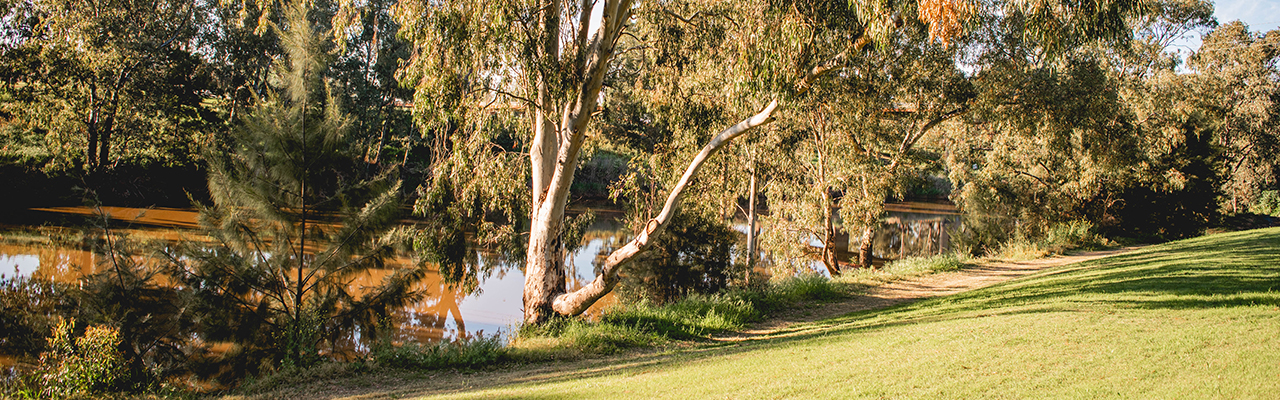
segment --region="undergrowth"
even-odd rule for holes
[[[1093,224],[1085,221],[1072,221],[1072,222],[1055,225],[1046,232],[1043,238],[1037,240],[1021,239],[1012,240],[1002,245],[996,253],[995,257],[1000,259],[1021,261],[1035,259],[1056,254],[1063,254],[1072,250],[1095,250],[1118,246],[1117,243],[1095,232]]]
[[[659,345],[674,341],[690,341],[705,340],[717,333],[743,329],[748,323],[762,320],[767,313],[806,302],[832,300],[845,296],[846,291],[842,285],[819,275],[801,275],[774,282],[764,289],[734,289],[711,295],[694,294],[667,304],[660,305],[645,301],[617,304],[605,310],[596,322],[573,318],[560,318],[537,327],[523,327],[511,343],[516,359],[538,359],[569,358],[592,354],[610,354],[633,348]]]

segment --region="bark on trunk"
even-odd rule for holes
[[[556,169],[556,162],[561,150],[560,136],[549,118],[557,109],[549,87],[549,77],[543,72],[536,76],[537,97],[533,115],[534,136],[530,150],[531,174],[531,206],[530,213],[531,229],[525,271],[526,280],[523,296],[524,312],[526,323],[540,324],[552,313],[551,300],[565,290],[562,249],[563,206],[558,214],[553,207],[547,207],[552,200],[551,186]],[[542,32],[539,57],[544,65],[553,65],[558,59],[560,36],[560,0],[552,0],[542,4],[539,19]]]
[[[552,305],[566,290],[563,241],[564,212],[589,121],[597,108],[602,86],[619,37],[631,14],[631,0],[606,0],[603,5],[603,16],[599,27],[590,40],[585,56],[576,59],[576,69],[584,72],[574,100],[562,108],[557,108],[548,88],[551,80],[543,76],[538,77],[538,106],[535,111],[535,137],[530,153],[533,172],[531,226],[525,273],[524,311],[526,324],[539,324],[556,312]],[[560,1],[550,1],[542,6],[543,40],[544,56],[558,64],[559,25]],[[552,126],[547,116],[561,109],[560,124]]]
[[[753,159],[751,170],[749,189],[749,198],[747,231],[747,257],[746,270],[744,279],[746,284],[749,286],[751,282],[751,278],[755,268],[757,255],[757,211],[756,207],[757,199],[757,169]]]
[[[824,236],[822,256],[822,260],[828,271],[833,276],[839,276],[841,273],[835,248],[834,238],[836,234],[836,229],[834,225],[834,206],[832,203],[830,188],[823,187],[823,194],[824,220]]]
[[[872,253],[873,243],[875,232],[873,228],[867,227],[864,231],[861,237],[859,249],[859,264],[864,268],[873,268],[874,257]]]
[[[99,132],[99,126],[98,122],[100,117],[100,106],[97,102],[97,93],[96,86],[90,86],[90,111],[86,130],[88,143],[85,155],[85,170],[92,170],[96,168],[97,164],[97,152]]]

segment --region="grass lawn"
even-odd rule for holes
[[[782,337],[681,351],[556,375],[552,374],[508,384],[471,375],[480,385],[441,397],[484,398],[811,398],[1097,398],[1280,398],[1280,237],[1280,228],[1213,235],[1146,248],[1127,254],[1063,267],[984,289],[887,309],[853,314],[804,326]],[[383,395],[413,397],[413,391],[392,391]]]

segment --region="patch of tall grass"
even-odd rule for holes
[[[1094,250],[1115,247],[1117,243],[1096,233],[1092,223],[1085,221],[1074,221],[1056,225],[1047,230],[1042,238],[1035,240],[1021,238],[1010,241],[1002,245],[996,253],[995,258],[1009,260],[1030,260],[1056,254],[1062,254],[1072,250]]]
[[[667,304],[656,304],[646,301],[620,303],[603,311],[597,322],[573,318],[557,319],[537,327],[523,327],[510,344],[517,359],[571,358],[589,354],[610,354],[633,348],[653,346],[675,341],[689,341],[704,340],[717,333],[742,329],[750,322],[762,320],[767,313],[806,302],[831,300],[844,296],[846,292],[842,285],[819,275],[800,275],[775,281],[762,289],[735,289],[711,295],[694,294]]]
[[[473,369],[495,364],[505,356],[506,350],[499,335],[460,339],[453,341],[443,341],[433,344],[407,343],[402,345],[382,344],[375,346],[370,355],[379,366],[407,369],[443,369],[450,368]]]
[[[839,282],[867,285],[872,285],[936,273],[957,271],[973,260],[969,256],[953,253],[946,253],[927,257],[912,257],[887,263],[884,267],[876,269],[858,269],[848,271],[839,278]]]

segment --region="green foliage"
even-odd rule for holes
[[[662,342],[663,338],[632,326],[603,323],[595,323],[576,318],[554,318],[543,324],[522,326],[516,338],[512,340],[513,355],[521,358],[538,359],[576,357],[585,354],[611,354],[631,348],[647,346]]]
[[[345,145],[350,121],[341,109],[330,82],[324,79],[329,53],[309,19],[308,1],[298,1],[288,6],[287,29],[279,32],[288,56],[272,71],[281,88],[260,100],[233,133],[234,142],[226,154],[218,148],[207,148],[211,165],[209,185],[214,204],[201,207],[200,225],[213,244],[187,243],[171,252],[169,260],[174,264],[174,278],[196,298],[195,312],[201,316],[201,337],[211,341],[233,341],[240,346],[225,362],[237,365],[224,380],[233,381],[260,368],[270,371],[276,366],[305,367],[320,361],[320,351],[342,344],[357,327],[373,340],[394,309],[420,297],[414,286],[426,273],[417,264],[394,269],[377,287],[353,287],[352,281],[368,271],[390,267],[385,261],[401,249],[408,236],[395,229],[400,208],[399,183],[390,172],[363,181],[354,166],[356,158]]]
[[[439,342],[434,344],[408,343],[399,346],[388,343],[381,343],[373,348],[371,355],[377,365],[410,370],[458,369],[473,369],[491,367],[505,358],[507,350],[499,335],[493,335]]]
[[[661,306],[645,301],[620,303],[606,310],[600,318],[600,323],[628,327],[664,338],[678,340],[690,340],[704,338],[708,335],[719,332],[741,329],[746,323],[759,320],[762,315],[745,292],[737,291],[707,295],[703,294],[693,294]]]
[[[105,169],[119,164],[181,166],[195,163],[198,144],[219,120],[205,105],[201,96],[211,85],[202,59],[187,49],[196,47],[197,30],[204,21],[203,3],[186,1],[158,1],[111,0],[88,4],[58,0],[41,0],[8,4],[4,8],[9,48],[0,55],[0,62],[6,72],[0,90],[0,116],[4,116],[4,158],[17,157],[40,160],[45,172],[62,172],[82,166],[90,170]]]
[[[23,277],[7,278],[0,275],[0,354],[20,355],[30,357],[34,357],[47,350],[47,336],[61,320],[61,316],[73,315],[79,307],[78,297],[74,286],[57,282]]]
[[[1067,223],[1057,224],[1050,228],[1041,239],[1033,241],[1022,238],[1004,243],[995,254],[999,258],[1011,260],[1029,260],[1055,254],[1062,254],[1072,250],[1096,250],[1116,246],[1115,242],[1097,233],[1093,224],[1086,221],[1072,221]]]
[[[1262,192],[1258,197],[1254,204],[1250,206],[1251,211],[1255,213],[1280,217],[1280,191],[1276,190],[1268,190]]]
[[[695,293],[710,294],[727,288],[732,267],[730,251],[737,238],[735,233],[712,217],[688,209],[675,216],[664,234],[656,238],[647,252],[638,256],[628,266],[617,289],[621,298],[631,300],[648,300],[656,304],[663,304]]]
[[[75,336],[74,320],[61,320],[54,327],[48,339],[48,351],[41,355],[38,366],[29,376],[17,378],[19,382],[7,382],[4,394],[22,398],[47,398],[54,399],[97,395],[129,389],[128,369],[118,347],[121,343],[120,332],[114,328],[103,326],[89,326],[79,337]]]
[[[846,296],[846,291],[837,283],[821,275],[815,274],[800,274],[787,277],[775,282],[771,282],[763,293],[763,298],[755,300],[761,310],[766,312],[807,302],[835,300]]]

